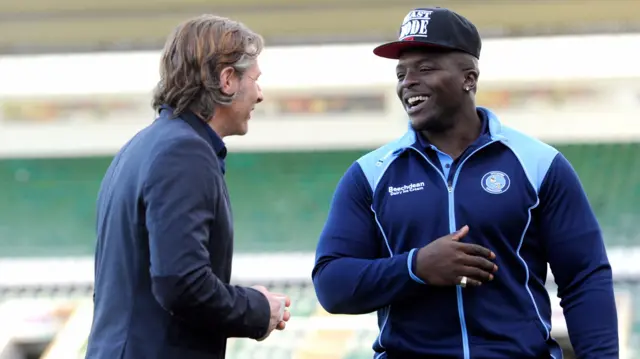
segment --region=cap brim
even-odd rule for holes
[[[416,41],[395,41],[393,42],[387,43],[374,48],[373,53],[380,57],[391,59],[399,59],[401,53],[407,50],[418,48],[431,48],[449,49],[451,48],[426,42]]]

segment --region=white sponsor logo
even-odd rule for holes
[[[391,196],[413,192],[419,191],[423,190],[425,186],[425,182],[418,182],[399,187],[395,187],[391,186],[388,187],[388,191]]]

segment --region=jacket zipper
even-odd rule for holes
[[[450,233],[454,233],[456,231],[455,208],[454,206],[455,202],[454,192],[458,177],[462,167],[469,158],[482,149],[497,141],[495,140],[491,140],[473,151],[460,162],[453,176],[452,182],[446,179],[442,171],[435,166],[427,157],[425,154],[413,146],[409,147],[421,155],[423,159],[439,173],[447,188],[448,194],[448,207],[449,227]],[[458,285],[456,288],[458,313],[459,315],[462,337],[463,351],[464,359],[470,359],[470,352],[467,328],[464,311],[462,287]]]

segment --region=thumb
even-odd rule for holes
[[[469,228],[466,224],[452,235],[452,240],[457,241],[458,241],[466,236],[469,230]]]

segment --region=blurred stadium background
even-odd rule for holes
[[[269,46],[262,56],[262,84],[267,101],[256,109],[249,136],[229,139],[228,177],[237,231],[234,282],[244,284],[262,284],[292,295],[294,318],[287,330],[262,343],[245,340],[230,340],[229,359],[355,359],[372,357],[370,348],[377,331],[374,316],[329,316],[318,306],[310,281],[314,246],[325,217],[333,189],[346,167],[363,153],[403,133],[404,113],[394,95],[394,62],[375,58],[371,53],[374,43],[394,38],[401,20],[411,8],[429,4],[402,0],[136,0],[86,1],[72,0],[0,1],[0,272],[0,359],[81,359],[91,318],[95,196],[99,183],[112,155],[130,136],[153,120],[149,94],[157,80],[159,51],[169,31],[186,18],[203,13],[214,13],[240,20],[264,35]],[[506,123],[556,145],[576,167],[602,226],[614,269],[620,321],[622,358],[640,358],[640,275],[640,140],[640,0],[536,0],[443,0],[436,4],[457,10],[475,22],[485,37],[478,102],[494,109]],[[572,357],[563,317],[556,301],[553,324],[555,334]],[[548,288],[555,299],[552,277]]]

